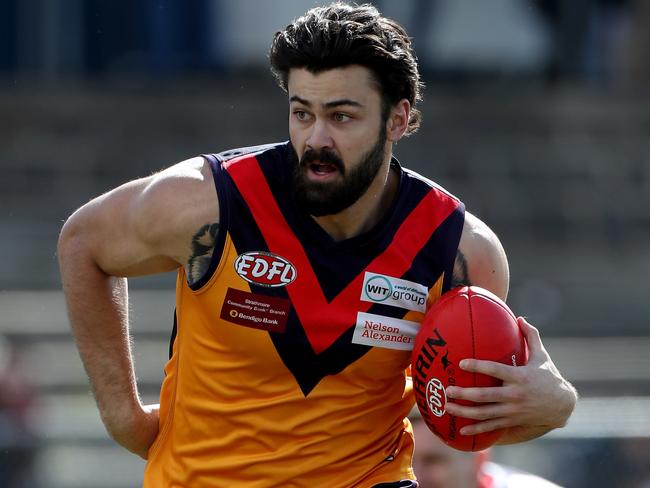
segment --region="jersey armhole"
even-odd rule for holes
[[[454,266],[463,230],[465,218],[465,206],[463,202],[458,199],[458,205],[452,212],[448,218],[449,222],[453,227],[453,231],[447,247],[448,250],[445,262],[447,266],[444,275],[442,293],[449,291],[452,283]]]
[[[193,291],[198,291],[209,282],[218,266],[223,254],[228,230],[230,213],[228,203],[229,200],[228,195],[229,187],[224,181],[225,172],[221,166],[222,162],[221,158],[217,155],[211,154],[202,154],[201,156],[209,163],[213,177],[219,208],[219,225],[211,258],[210,263],[203,276],[197,281],[193,283],[187,282],[188,287]]]

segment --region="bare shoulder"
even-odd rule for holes
[[[508,294],[509,282],[509,268],[505,251],[499,239],[489,226],[471,213],[466,212],[464,225],[454,267],[453,280],[453,286],[468,285],[476,285],[491,291],[501,298],[505,300]]]
[[[196,157],[176,164],[147,178],[133,203],[133,208],[137,216],[136,227],[156,241],[165,236],[176,233],[180,235],[193,234],[197,227],[210,223],[218,222],[219,212],[215,187],[209,165],[202,157]]]
[[[60,242],[61,250],[72,247],[92,260],[106,273],[117,276],[135,276],[168,271],[187,264],[192,255],[192,238],[203,226],[218,224],[219,216],[218,201],[210,167],[201,156],[183,161],[154,174],[128,182],[96,198],[80,208],[68,219],[61,233]]]
[[[148,239],[166,254],[172,256],[179,265],[185,266],[189,277],[193,276],[198,280],[204,270],[204,262],[210,259],[217,235],[219,219],[219,206],[212,174],[209,164],[200,156],[182,162],[168,168],[153,176],[139,196],[139,201],[135,204],[143,206],[138,213],[140,221],[137,225],[144,239]]]

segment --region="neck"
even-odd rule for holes
[[[397,172],[390,169],[390,158],[388,158],[367,190],[354,204],[337,214],[318,217],[313,217],[320,226],[337,242],[357,236],[369,230],[378,223],[388,210],[396,195],[399,181],[399,176]]]

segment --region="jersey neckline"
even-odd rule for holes
[[[364,246],[378,239],[392,228],[395,223],[396,217],[400,214],[399,209],[404,203],[404,196],[408,194],[408,178],[397,158],[393,156],[390,163],[390,170],[396,170],[399,180],[396,194],[388,209],[373,227],[355,236],[338,241],[333,238],[312,216],[305,212],[301,211],[290,196],[287,200],[287,206],[292,220],[299,225],[292,225],[294,230],[300,237],[312,242],[318,243],[319,247],[324,247],[332,251],[337,251],[341,252],[350,249]]]

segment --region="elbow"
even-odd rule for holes
[[[91,255],[90,235],[89,226],[84,217],[82,210],[78,210],[68,218],[62,227],[58,239],[56,253],[62,278],[66,274],[69,268],[80,263],[92,260]]]
[[[75,254],[75,249],[79,247],[79,241],[81,234],[81,227],[77,219],[74,214],[66,220],[60,231],[57,244],[57,257],[60,267],[63,267],[70,257]]]
[[[59,234],[57,245],[57,257],[61,282],[65,293],[78,293],[83,288],[93,287],[93,283],[103,282],[107,277],[97,262],[96,253],[96,238],[91,227],[83,215],[79,215],[79,211],[65,221]]]

